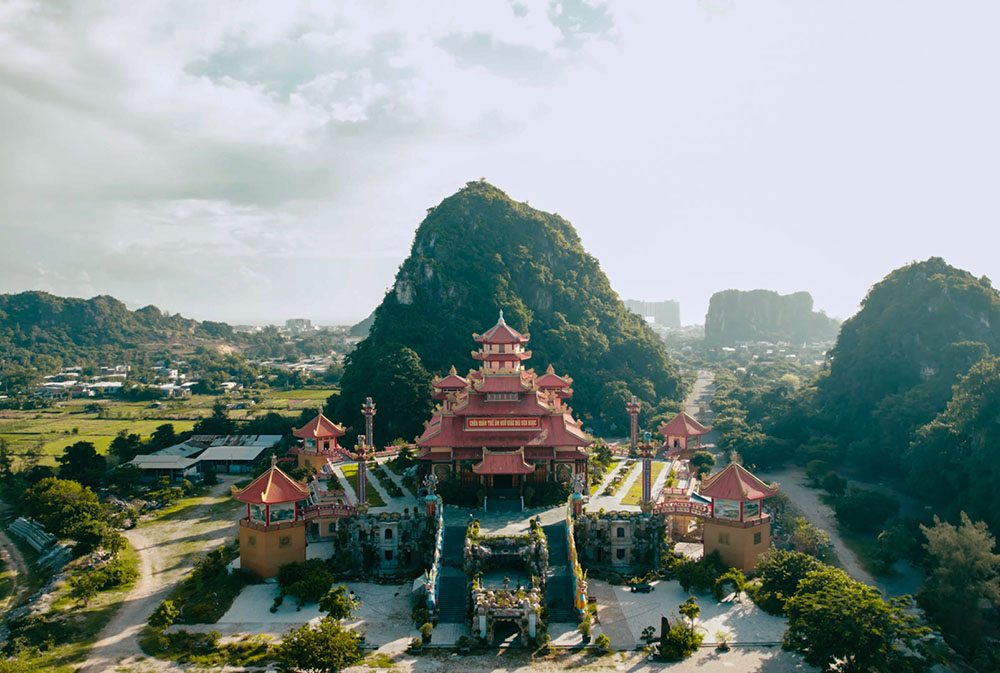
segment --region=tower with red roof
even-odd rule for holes
[[[664,437],[665,443],[666,455],[673,457],[690,458],[694,452],[701,448],[701,437],[712,430],[703,425],[685,412],[681,412],[669,422],[661,424],[658,432]]]
[[[288,563],[306,561],[306,523],[302,515],[301,504],[309,498],[310,492],[306,486],[299,483],[277,467],[272,456],[272,466],[242,490],[234,493],[234,498],[247,504],[246,515],[238,523],[241,568],[245,568],[262,578],[274,577],[281,566]]]
[[[723,561],[730,566],[750,573],[756,567],[759,557],[768,549],[770,542],[770,517],[762,511],[762,501],[776,493],[778,489],[777,484],[766,484],[739,464],[731,463],[702,482],[699,492],[700,497],[711,499],[709,517],[704,520],[704,553],[709,554],[713,551],[719,551]]]
[[[525,486],[557,481],[569,484],[574,474],[586,473],[589,441],[564,401],[572,395],[572,378],[557,375],[550,364],[544,376],[525,369],[523,364],[532,354],[524,348],[531,336],[519,332],[506,323],[501,312],[497,323],[484,334],[472,336],[481,347],[471,355],[481,366],[463,378],[452,368],[448,375],[434,381],[434,397],[439,403],[417,443],[420,450],[417,455],[423,474],[433,473],[442,482],[458,482],[463,486],[485,492],[487,509],[520,509]]]
[[[329,420],[320,412],[314,419],[301,428],[293,430],[293,436],[301,440],[299,445],[291,449],[290,453],[297,455],[297,466],[302,467],[312,467],[319,471],[329,458],[337,457],[341,452],[336,439],[345,434],[345,429],[340,425]]]

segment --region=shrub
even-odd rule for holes
[[[599,649],[606,652],[610,650],[610,639],[606,635],[602,633],[595,640],[595,646]]]
[[[172,625],[180,613],[171,600],[165,600],[160,605],[152,614],[148,620],[148,624],[153,630],[162,631]]]
[[[673,569],[676,577],[685,591],[696,589],[700,591],[708,591],[712,590],[717,579],[729,569],[722,561],[718,551],[713,551],[712,553],[696,561],[687,560],[681,562]]]
[[[875,532],[880,530],[883,522],[890,517],[895,515],[899,509],[899,502],[896,498],[879,492],[857,488],[852,488],[846,496],[838,499],[835,505],[836,518],[850,528],[863,532]]]
[[[696,632],[687,625],[677,620],[671,620],[671,628],[662,636],[660,644],[660,659],[670,662],[681,660],[696,651],[703,639],[703,634]]]

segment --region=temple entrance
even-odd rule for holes
[[[508,491],[515,488],[514,475],[509,475],[499,474],[493,476],[493,488],[500,491]]]

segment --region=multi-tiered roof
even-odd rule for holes
[[[582,458],[586,455],[581,449],[590,443],[571,411],[562,401],[572,396],[572,378],[557,375],[550,365],[545,375],[539,376],[532,370],[525,370],[522,363],[532,355],[524,347],[530,337],[507,325],[501,312],[499,322],[484,334],[472,336],[482,346],[471,355],[482,364],[462,378],[453,367],[448,375],[433,382],[436,391],[433,397],[440,401],[417,444],[425,450],[419,456],[427,458],[437,450],[454,449],[453,459],[483,458],[484,463],[492,461],[520,472],[524,471],[523,459],[552,458],[558,460]],[[512,453],[524,447],[519,459],[500,457],[503,452]],[[484,467],[477,466],[476,473],[483,473]]]

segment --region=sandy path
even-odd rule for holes
[[[191,505],[163,521],[153,521],[124,533],[139,556],[139,579],[120,609],[99,635],[86,661],[78,670],[82,673],[100,673],[114,670],[117,663],[128,664],[137,657],[145,657],[139,648],[138,637],[148,618],[178,582],[185,578],[197,557],[221,545],[234,536],[239,503],[230,499],[229,488],[236,478],[224,477],[222,483],[211,489],[209,496],[198,499],[198,504]],[[171,667],[164,662],[163,670]]]

